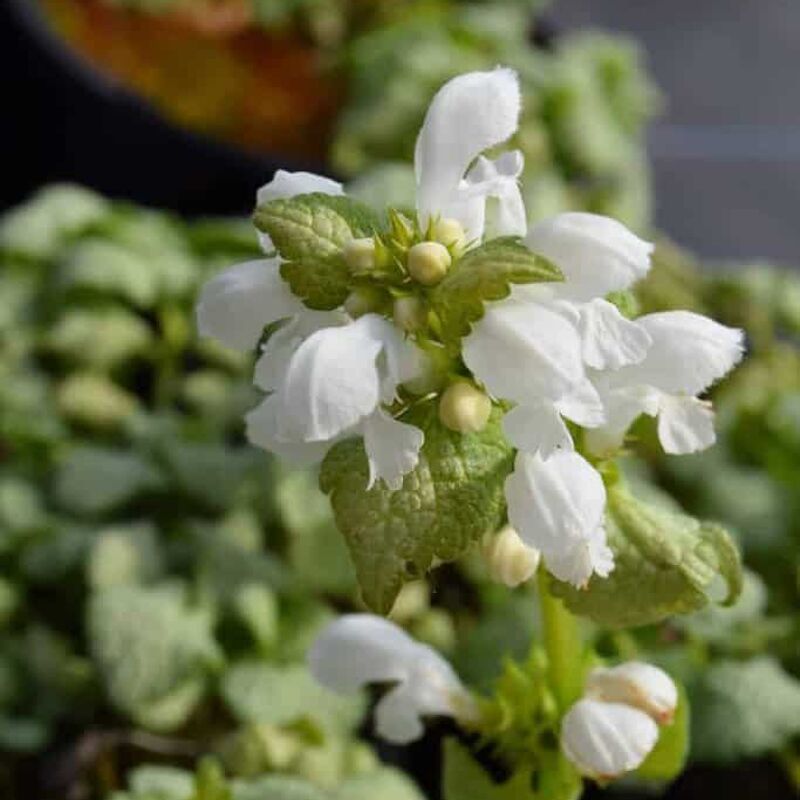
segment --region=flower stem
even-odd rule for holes
[[[545,648],[547,654],[549,680],[562,714],[581,694],[585,661],[583,644],[577,620],[549,590],[550,577],[545,570],[540,568],[538,576],[539,601]]]

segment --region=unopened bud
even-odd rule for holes
[[[536,572],[541,556],[539,551],[524,544],[513,527],[507,525],[487,542],[483,549],[483,555],[492,579],[511,588],[516,587],[529,580]]]
[[[607,781],[638,768],[652,750],[658,739],[658,727],[648,715],[637,709],[625,704],[603,702],[585,697],[573,705],[563,718],[561,730],[561,746],[566,756],[583,775],[602,781]]]
[[[630,661],[611,668],[596,668],[590,674],[586,683],[586,695],[595,699],[610,702],[627,704],[647,713],[658,723],[662,725],[670,723],[674,716],[678,701],[677,687],[667,673],[657,667],[643,662]]]
[[[491,400],[487,395],[465,380],[454,383],[442,394],[439,404],[439,417],[441,421],[447,428],[462,433],[478,432],[484,428],[491,413]]]
[[[355,273],[361,273],[368,272],[374,269],[376,262],[376,249],[375,240],[370,237],[353,239],[346,243],[343,248],[342,253],[344,259],[349,268]]]
[[[354,319],[379,309],[382,303],[383,298],[382,293],[378,289],[370,287],[362,287],[354,290],[349,294],[344,303],[344,309],[350,317]]]
[[[393,318],[396,325],[403,330],[407,332],[412,332],[424,327],[427,315],[424,303],[419,298],[412,296],[398,298],[394,303],[393,310]]]
[[[433,235],[435,240],[445,245],[458,251],[462,249],[466,243],[466,234],[462,225],[458,220],[451,218],[440,218],[434,223],[433,230]]]
[[[439,242],[427,241],[413,245],[409,250],[407,264],[410,275],[421,284],[428,286],[435,285],[443,279],[452,261],[451,255],[445,246]]]

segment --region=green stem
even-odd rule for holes
[[[580,696],[582,689],[584,666],[584,648],[577,620],[565,607],[561,601],[553,596],[549,590],[550,576],[541,568],[538,575],[539,600],[545,647],[548,661],[548,672],[550,684],[554,692],[561,711],[565,711]]]

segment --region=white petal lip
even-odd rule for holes
[[[483,231],[470,230],[476,223],[463,217],[470,216],[470,209],[464,209],[464,198],[459,196],[467,170],[472,162],[484,151],[507,140],[517,129],[521,103],[519,84],[516,72],[506,68],[498,68],[492,71],[467,73],[450,80],[437,93],[429,107],[417,140],[415,151],[415,172],[417,183],[417,206],[423,225],[432,216],[455,218],[462,222],[469,236],[479,236]]]
[[[625,318],[613,304],[603,299],[596,299],[580,306],[580,316],[579,329],[581,334],[584,360],[588,366],[597,369],[608,369],[615,370],[627,365],[639,363],[644,360],[652,343],[652,338],[645,327]]]
[[[201,336],[212,337],[231,349],[249,350],[254,348],[267,324],[293,315],[304,308],[279,275],[279,261],[275,259],[262,259],[242,263],[228,269],[211,278],[202,288],[196,311],[198,331]]]
[[[470,369],[496,397],[524,404],[538,398],[557,400],[566,394],[584,379],[580,340],[577,330],[563,316],[541,304],[518,301],[512,298],[489,306],[462,343],[464,361]]]
[[[604,524],[606,493],[601,477],[582,456],[574,452],[558,452],[546,460],[521,452],[517,455],[514,472],[506,479],[505,490],[510,522],[525,543],[541,551],[546,566],[556,577],[580,587],[585,585],[594,572],[605,577],[613,567],[613,557],[606,544]]]
[[[572,438],[567,427],[553,404],[544,401],[525,405],[518,405],[504,415],[502,425],[507,438],[516,448],[531,454],[538,454],[545,460],[560,450],[570,451],[574,449]]]
[[[585,301],[606,296],[610,292],[626,289],[646,274],[650,267],[650,256],[653,246],[637,237],[622,224],[608,217],[581,212],[566,212],[544,220],[531,227],[525,241],[531,249],[552,261],[562,270],[566,280],[559,287],[559,295],[568,299]]]
[[[732,369],[743,358],[743,331],[722,325],[702,315],[687,311],[671,311],[645,315],[637,319],[637,324],[646,330],[652,341],[646,359],[640,364],[621,370],[618,380],[628,384],[636,383],[649,385],[671,394],[697,395],[703,392]]]
[[[484,234],[490,238],[502,236],[524,236],[527,230],[527,215],[518,181],[524,167],[524,158],[519,150],[504,152],[494,161],[480,155],[468,172],[461,190],[462,196],[478,201],[476,205],[476,221],[471,224],[473,236],[477,230],[483,230],[486,216],[486,198],[493,198],[497,200],[496,208],[489,226],[492,229]]]
[[[565,754],[581,773],[595,779],[608,780],[638,768],[652,750],[658,739],[658,726],[647,714],[626,704],[603,702],[585,697],[574,704],[563,718],[561,732],[561,744]]]
[[[352,692],[369,683],[397,683],[376,706],[377,729],[382,738],[403,745],[421,736],[423,729],[420,717],[433,714],[454,715],[460,698],[466,695],[463,686],[448,662],[432,649],[415,641],[391,621],[369,614],[350,614],[333,621],[318,637],[309,652],[308,663],[315,680],[336,692]]]
[[[415,426],[397,421],[379,408],[365,419],[362,427],[363,439],[369,467],[369,478],[367,490],[371,489],[377,480],[383,480],[390,489],[397,490],[401,488],[403,481],[403,476],[414,469],[418,463],[420,450],[424,442],[424,433]]]
[[[656,666],[641,661],[629,661],[610,668],[594,668],[586,681],[585,693],[591,698],[608,702],[624,703],[635,707],[648,714],[660,725],[669,724],[673,719],[678,703],[677,687],[668,674]]]
[[[260,205],[277,199],[293,197],[300,194],[321,193],[332,195],[344,195],[343,185],[329,178],[312,173],[304,172],[290,172],[283,170],[276,170],[273,179],[259,189],[256,196],[256,204]],[[268,235],[259,232],[259,242],[266,253],[272,251],[274,247]]]
[[[355,426],[376,409],[381,399],[381,375],[377,363],[386,339],[394,336],[396,332],[390,323],[377,315],[369,314],[345,326],[322,329],[308,337],[295,352],[290,361],[279,394],[286,413],[279,421],[281,437],[286,440],[317,441],[330,439]]]
[[[702,451],[713,445],[716,439],[714,424],[714,414],[710,402],[691,397],[684,397],[663,395],[660,400],[657,427],[659,440],[665,452],[670,454],[681,455]]]

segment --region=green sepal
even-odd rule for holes
[[[353,238],[372,236],[380,230],[380,219],[368,206],[346,197],[312,193],[274,200],[258,207],[254,215],[254,222],[257,228],[269,236],[282,260],[281,275],[290,285],[293,292],[311,309],[328,310],[336,308],[344,302],[350,290],[351,275],[342,255],[342,247]]]
[[[353,439],[340,443],[330,450],[322,466],[320,480],[321,490],[330,495],[337,525],[348,543],[365,603],[377,613],[389,613],[402,584],[427,572],[434,560],[451,561],[463,554],[487,533],[498,528],[505,516],[504,482],[512,467],[513,451],[504,438],[500,423],[502,413],[496,408],[486,427],[478,433],[462,434],[448,430],[439,421],[435,405],[428,403],[410,411],[402,420],[423,430],[425,439],[417,467],[405,476],[401,490],[391,491],[380,483],[367,492],[368,466],[362,440]]]
[[[563,275],[555,265],[529,250],[518,237],[499,237],[468,251],[429,295],[430,304],[439,316],[444,334],[447,338],[457,339],[469,332],[471,324],[483,317],[485,302],[500,300],[509,295],[511,284],[526,284],[544,282],[563,281]]]
[[[636,772],[636,776],[649,780],[663,782],[671,781],[681,774],[685,766],[688,755],[690,736],[690,709],[688,696],[683,686],[676,682],[678,693],[678,702],[673,720],[669,725],[661,727],[657,744]]]
[[[608,543],[615,555],[615,568],[608,577],[593,576],[586,588],[579,589],[561,581],[552,581],[553,593],[562,598],[572,613],[586,616],[600,624],[614,629],[655,623],[669,616],[697,611],[709,603],[721,577],[728,586],[724,604],[731,605],[742,591],[743,575],[740,555],[730,535],[718,524],[700,520],[636,500],[621,483],[609,488],[606,521]]]

